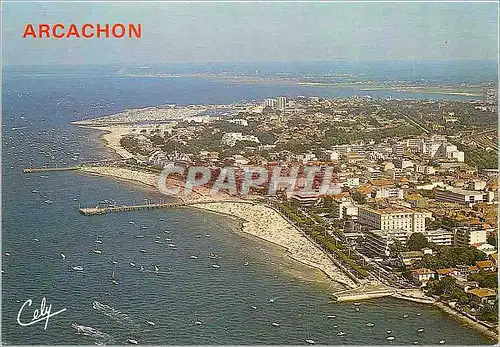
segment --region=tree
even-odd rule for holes
[[[393,255],[400,252],[404,251],[405,248],[404,247],[401,242],[402,241],[396,240],[390,245],[390,249],[391,255]]]
[[[407,248],[411,251],[416,251],[429,246],[429,243],[426,237],[421,233],[415,233],[411,234],[407,242]]]
[[[366,197],[362,194],[356,191],[354,191],[351,195],[354,201],[355,200],[357,203],[361,204],[365,204],[366,202]]]

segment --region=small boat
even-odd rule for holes
[[[147,252],[145,249],[141,249],[140,252],[145,253]]]
[[[4,254],[5,256],[9,256],[12,255],[8,252],[5,252]]]
[[[95,243],[102,244],[102,241],[100,240],[95,240]]]
[[[128,339],[127,341],[131,344],[135,344],[135,345],[139,343],[134,339]]]
[[[53,201],[48,199],[44,201],[44,203],[49,204],[53,204]]]
[[[84,270],[82,266],[74,266],[72,269],[76,271],[83,271]]]
[[[151,326],[155,326],[155,323],[151,321],[146,321],[147,324]]]
[[[137,266],[136,265],[135,263],[131,262],[128,264],[133,267]]]
[[[337,325],[333,325],[333,328],[337,328],[338,326]]]
[[[198,325],[202,325],[202,322],[200,321],[195,321],[194,324],[200,326]]]
[[[387,334],[391,334],[392,332],[392,330],[387,330],[386,332]]]
[[[337,317],[334,315],[328,315],[327,318],[332,319]]]
[[[148,226],[142,226],[141,229],[148,229]]]
[[[191,255],[190,258],[193,259],[197,259],[198,257],[194,255]]]
[[[310,339],[306,339],[305,342],[312,345],[316,344],[316,342],[314,340]]]
[[[269,303],[274,303],[277,298],[276,296],[275,298],[273,298],[269,299]]]
[[[395,337],[393,336],[389,336],[388,335],[387,340],[391,341],[395,339]]]
[[[358,312],[360,310],[359,307],[355,307],[355,311]]]
[[[144,238],[144,236],[142,235],[136,235],[136,238]]]
[[[176,245],[172,243],[169,243],[168,246],[171,247],[176,247]]]
[[[35,190],[30,191],[33,193],[40,193],[40,191],[35,189]]]
[[[129,224],[135,224],[135,222],[133,221],[129,221]]]
[[[257,306],[253,305],[250,307],[253,309],[257,309]]]
[[[418,333],[424,332],[424,328],[420,328],[416,331],[418,332],[420,332]]]
[[[203,236],[200,234],[195,236],[197,237],[195,238],[201,238]]]
[[[355,306],[359,306],[362,305],[358,302],[355,302],[354,305]]]
[[[210,237],[210,234],[206,234],[203,236],[207,237]]]
[[[119,285],[119,282],[114,279],[111,281],[111,282],[116,285]]]
[[[417,340],[415,341],[414,342],[415,346],[416,345],[420,342]]]
[[[155,240],[154,243],[161,244],[163,243],[159,240]]]
[[[445,340],[441,340],[440,339],[439,344],[445,344],[446,341]]]
[[[403,318],[407,318],[410,316],[408,314],[404,314],[403,317]]]
[[[368,327],[372,327],[376,324],[370,322],[365,325]]]
[[[215,268],[220,268],[220,265],[216,264],[213,264],[212,267]]]
[[[102,251],[97,249],[96,249],[92,251],[96,254],[102,254]]]
[[[158,266],[155,265],[155,272],[159,272],[159,270]]]
[[[272,322],[271,325],[275,327],[279,327],[280,325],[280,324],[276,322]]]
[[[111,263],[115,265],[118,263],[116,260],[112,260]]]
[[[66,256],[62,253],[60,254],[62,259],[65,260],[66,258]]]
[[[249,262],[246,262],[245,261],[244,266],[248,266],[249,264]]]
[[[341,331],[337,333],[337,336],[344,336],[345,334],[345,332]]]
[[[418,313],[417,316],[421,316],[421,313]]]
[[[144,267],[141,265],[140,271],[142,271],[140,272],[144,271]]]

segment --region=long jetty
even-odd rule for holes
[[[23,169],[23,173],[30,173],[45,172],[64,171],[70,171],[77,170],[81,168],[80,166],[74,166],[72,167],[62,167],[56,168],[58,167],[42,168],[25,168]]]
[[[88,216],[97,215],[101,215],[115,212],[136,211],[141,210],[164,209],[184,207],[199,204],[222,202],[244,202],[246,201],[234,200],[201,200],[201,201],[166,203],[155,203],[135,205],[126,205],[107,207],[103,206],[87,207],[79,208],[79,212],[84,215]]]

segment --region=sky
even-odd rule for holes
[[[240,62],[353,60],[357,61],[400,60],[426,61],[431,60],[498,60],[498,3],[432,3],[424,2],[389,3],[343,2],[339,3],[237,2],[188,3],[184,2],[142,3],[138,2],[104,3],[59,2],[33,3],[2,2],[2,64],[14,65],[63,64],[155,64],[173,62]],[[143,36],[139,39],[45,39],[21,38],[26,24],[54,24],[60,22],[68,24],[142,23]]]

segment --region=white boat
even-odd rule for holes
[[[337,317],[334,315],[328,315],[327,318],[332,319]]]
[[[118,285],[119,285],[119,282],[114,279],[112,281],[113,284]]]
[[[63,253],[59,254],[61,255],[61,257],[63,260],[67,258],[66,257]]]
[[[248,266],[249,264],[249,262],[246,262],[245,261],[244,266]]]
[[[195,321],[194,324],[197,325],[202,325],[202,322],[200,321]]]
[[[159,270],[158,266],[155,265],[155,272],[158,272]]]
[[[220,268],[220,265],[216,264],[213,264],[212,267],[215,268]]]
[[[392,330],[387,330],[386,332],[387,334],[391,334],[392,332]]]
[[[372,327],[376,324],[370,322],[365,325],[368,327]]]
[[[141,229],[148,229],[148,226],[142,226]]]
[[[424,328],[420,328],[417,330],[419,333],[424,331]]]
[[[93,250],[93,252],[97,254],[102,254],[102,251],[97,249]]]
[[[133,267],[137,266],[134,264],[136,263],[131,262],[128,264]]]
[[[5,256],[9,256],[12,255],[8,252],[5,252],[4,254]]]
[[[44,201],[44,203],[49,204],[53,204],[53,201],[48,199]]]
[[[76,271],[83,271],[84,270],[82,266],[74,266],[72,269]]]
[[[391,341],[395,339],[395,337],[393,336],[389,336],[388,335],[387,340]]]
[[[407,318],[410,316],[408,314],[404,314],[403,317],[403,318]]]
[[[345,334],[345,332],[341,331],[337,333],[337,336],[344,336]]]
[[[355,306],[360,306],[360,303],[359,302],[355,302],[354,305]]]
[[[39,239],[37,238],[32,239],[36,242],[39,242]]]
[[[151,326],[155,326],[155,323],[151,321],[146,321],[147,324]]]
[[[360,310],[359,307],[355,307],[355,311],[359,311]]]
[[[136,235],[136,238],[144,238],[144,236],[142,235]]]
[[[337,325],[333,325],[333,328],[337,328],[338,326]]]
[[[274,298],[269,299],[270,304],[271,303],[276,302],[274,301],[278,298],[276,297]]]
[[[276,322],[272,322],[271,325],[275,327],[279,327],[280,325],[280,324]]]
[[[134,339],[128,339],[127,341],[131,344],[138,344],[138,342]]]
[[[198,257],[194,255],[191,255],[190,258],[193,259],[197,259]]]
[[[417,316],[421,316],[421,313],[418,313]]]
[[[305,342],[312,345],[316,344],[316,342],[314,340],[310,339],[306,339]]]
[[[176,247],[176,245],[172,243],[169,243],[168,246],[171,247]]]
[[[155,240],[154,242],[158,244],[162,244],[163,243],[159,240]]]
[[[144,253],[148,252],[146,250],[142,249],[141,248],[140,252]]]
[[[446,341],[445,340],[441,340],[440,339],[439,344],[445,344]]]
[[[135,222],[133,221],[129,221],[129,224],[135,224]]]
[[[210,237],[210,234],[206,234],[203,236],[207,237]]]
[[[415,346],[416,345],[420,342],[417,340],[415,341],[414,342]]]
[[[102,244],[102,241],[100,240],[95,240],[95,243]]]
[[[257,309],[257,306],[253,305],[250,307],[253,309]]]

